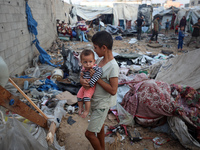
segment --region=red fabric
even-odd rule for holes
[[[171,96],[171,90],[170,86],[166,83],[160,81],[150,80],[142,78],[141,79],[141,75],[136,75],[135,79],[134,80],[138,82],[132,83],[130,84],[131,90],[127,92],[123,99],[122,104],[126,111],[127,111],[134,116],[132,117],[138,116],[136,117],[141,116],[142,120],[145,120],[145,118],[150,119],[153,121],[157,118],[161,118],[163,116],[171,116],[173,115],[174,105],[174,100]]]

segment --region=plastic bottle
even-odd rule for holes
[[[24,90],[28,90],[29,86],[29,83],[26,79],[26,81],[24,81]]]

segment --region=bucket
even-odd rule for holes
[[[62,79],[63,79],[63,75],[64,75],[63,71],[60,69],[57,68],[53,70],[52,73],[52,74],[51,78],[55,80],[59,80],[58,81]]]

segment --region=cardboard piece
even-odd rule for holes
[[[57,95],[56,96],[57,99],[62,100],[67,100],[67,104],[72,105],[76,103],[77,103],[77,96],[76,95],[72,95],[70,92],[66,91]]]

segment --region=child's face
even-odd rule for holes
[[[82,64],[85,69],[91,69],[94,64],[95,64],[95,60],[93,54],[91,54],[87,56],[82,56],[81,61]]]
[[[97,45],[93,44],[94,48],[94,50],[97,54],[99,57],[105,56],[103,54],[103,50]]]
[[[182,32],[184,29],[184,27],[181,27]]]

